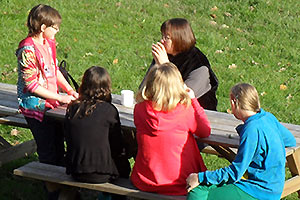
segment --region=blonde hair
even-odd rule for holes
[[[259,97],[257,91],[254,86],[251,85],[247,83],[241,83],[237,84],[231,88],[230,98],[235,102],[236,106],[240,108],[240,109],[247,110],[255,112],[259,112],[260,110],[260,104]]]
[[[175,108],[178,103],[188,106],[191,104],[191,100],[189,96],[184,87],[184,83],[182,79],[181,75],[179,71],[175,65],[171,63],[167,63],[160,65],[154,65],[150,70],[147,75],[143,84],[137,94],[136,98],[137,104],[145,100],[149,100],[152,101],[154,109],[160,111],[169,111]]]

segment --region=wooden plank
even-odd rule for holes
[[[17,85],[4,83],[0,83],[0,90],[3,91],[7,91],[12,92],[12,91],[16,93],[17,93]]]
[[[27,123],[24,117],[22,117],[24,116],[20,114],[16,116],[0,117],[0,124],[2,124],[14,126],[25,128],[29,128],[28,127]]]
[[[300,176],[298,175],[296,176],[295,176],[286,181],[285,182],[283,192],[281,196],[281,198],[283,198],[299,190],[300,182]],[[299,191],[298,193],[298,198],[299,196]]]
[[[8,148],[12,146],[11,144],[7,142],[4,138],[0,136],[0,150]]]
[[[11,146],[5,149],[0,150],[0,162],[3,164],[17,159],[22,158],[36,152],[36,144],[34,140],[30,140],[22,143],[15,146]]]
[[[35,162],[31,162],[19,168],[14,170],[14,174],[16,175],[34,179],[56,183],[77,187],[106,192],[128,196],[138,198],[150,200],[158,199],[163,200],[183,200],[187,198],[184,196],[175,196],[161,195],[159,194],[140,191],[131,184],[129,179],[119,179],[113,183],[93,184],[78,182],[73,180],[70,176],[65,174],[65,169],[66,168],[62,167]]]

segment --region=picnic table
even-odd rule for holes
[[[242,123],[242,122],[234,118],[235,117],[231,114],[214,111],[205,110],[205,111],[211,124],[212,130],[211,135],[207,138],[199,138],[200,141],[207,144],[213,148],[213,150],[209,149],[207,152],[217,154],[231,162],[233,161],[236,154],[236,151],[239,145],[239,136],[235,130],[236,126]],[[293,176],[286,180],[282,194],[282,198],[294,192],[298,192],[298,196],[300,199],[300,126],[286,123],[281,123],[292,132],[296,139],[297,146],[292,148],[286,148],[286,152],[287,166]],[[0,83],[0,123],[11,125],[26,127],[26,122],[17,111],[16,92],[16,87],[13,85]],[[125,107],[121,105],[120,95],[113,94],[113,99],[112,103],[116,106],[119,111],[122,129],[135,132],[135,126],[133,122],[133,107]],[[63,120],[66,112],[66,106],[64,105],[48,111],[45,114]],[[1,157],[1,152],[8,146],[2,145],[2,151],[1,149],[1,139],[0,141],[0,159]]]

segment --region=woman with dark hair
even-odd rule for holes
[[[201,106],[205,109],[213,110],[217,110],[217,104],[216,91],[218,87],[218,80],[212,69],[206,56],[196,47],[195,48],[196,40],[193,31],[188,21],[182,18],[173,18],[164,22],[161,27],[162,38],[160,42],[152,45],[152,50],[153,60],[149,69],[155,64],[161,64],[171,62],[176,65],[179,70],[186,85],[192,89]]]
[[[84,74],[81,85],[79,89],[79,98],[71,102],[68,106],[65,121],[65,134],[67,146],[66,163],[66,173],[71,174],[74,179],[82,182],[95,183],[103,183],[112,181],[119,177],[128,178],[131,168],[128,160],[124,153],[124,146],[118,110],[111,102],[111,79],[107,71],[103,67],[93,66],[87,70]],[[116,195],[112,195],[114,199],[126,199]]]

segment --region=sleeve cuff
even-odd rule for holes
[[[204,176],[205,172],[199,172],[198,175],[198,180],[200,184],[204,182]]]

